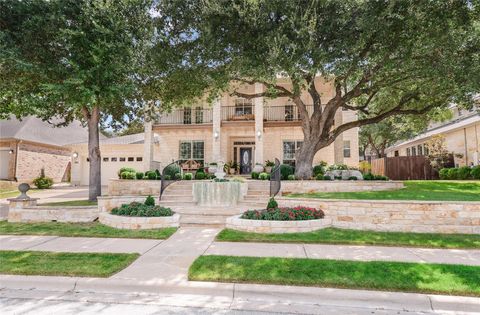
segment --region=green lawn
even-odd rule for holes
[[[381,290],[409,292],[434,293],[476,296],[480,296],[480,266],[474,266],[413,263],[385,262],[376,261],[368,262],[333,260],[280,258],[237,257],[229,256],[201,256],[191,265],[188,279],[202,281],[237,282],[269,284],[296,285]]]
[[[287,194],[286,197],[309,198],[334,199],[351,199],[374,200],[417,200],[440,201],[480,201],[480,181],[405,181],[405,188],[397,190],[381,191],[349,192],[315,192],[300,194]]]
[[[39,204],[39,206],[92,206],[97,205],[97,201],[83,200],[70,200],[72,201],[55,202],[45,203]]]
[[[33,275],[65,276],[98,277],[107,277],[118,272],[126,267],[139,257],[139,254],[89,253],[77,253],[30,251],[0,251],[0,274]]]
[[[301,233],[269,234],[254,233],[238,231],[227,229],[222,230],[217,236],[217,241],[240,242],[269,242],[292,243],[314,243],[337,244],[362,245],[395,246],[438,248],[468,248],[466,249],[480,248],[480,235],[468,234],[439,234],[417,233],[387,232],[366,231],[332,228],[326,228],[317,231]]]
[[[82,237],[95,237],[118,238],[134,238],[157,239],[165,239],[171,236],[178,229],[174,228],[169,228],[146,230],[137,230],[117,229],[103,225],[97,222],[87,223],[61,223],[57,222],[39,223],[10,223],[6,221],[0,221],[0,235],[52,235],[59,236]]]

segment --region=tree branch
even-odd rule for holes
[[[247,99],[252,99],[260,97],[264,97],[269,95],[269,93],[265,92],[257,93],[253,94],[243,93],[236,91],[232,92],[231,95],[233,95]],[[276,94],[275,96],[280,97],[286,97],[290,96],[289,94],[281,93],[280,94]]]
[[[280,85],[267,82],[259,80],[251,80],[235,77],[234,76],[233,80],[253,85],[253,84],[258,83],[263,84],[265,87],[270,88],[277,89],[275,90],[279,91],[285,95],[282,96],[286,96],[293,97],[293,93],[286,88]]]

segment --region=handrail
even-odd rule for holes
[[[276,158],[275,159],[275,164],[273,168],[272,169],[270,176],[270,197],[273,198],[280,192],[281,184],[281,182],[280,161]]]
[[[180,159],[169,164],[162,170],[161,181],[161,187],[159,197],[159,201],[161,201],[161,198],[165,189],[171,184],[182,179],[182,177],[178,178],[174,175],[178,173],[173,173],[173,177],[171,174],[166,174],[167,170],[176,165],[178,168],[180,172],[179,173],[181,176],[182,170],[180,164]],[[170,176],[169,178],[166,176]]]

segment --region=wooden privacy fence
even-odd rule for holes
[[[432,168],[428,159],[424,156],[401,156],[397,157],[389,157],[376,159],[371,161],[371,172],[376,175],[383,175],[388,177],[393,180],[425,180],[438,179],[438,172],[433,169]]]

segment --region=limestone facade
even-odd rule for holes
[[[332,220],[328,218],[313,220],[289,221],[280,221],[258,220],[241,219],[241,215],[230,217],[226,219],[226,228],[247,232],[260,233],[290,233],[309,232],[325,228],[331,226]]]
[[[154,229],[170,227],[179,227],[180,214],[175,214],[171,216],[159,217],[134,217],[114,215],[106,212],[102,212],[99,217],[99,221],[103,224],[114,228],[123,229],[130,229],[134,230],[145,229]]]

